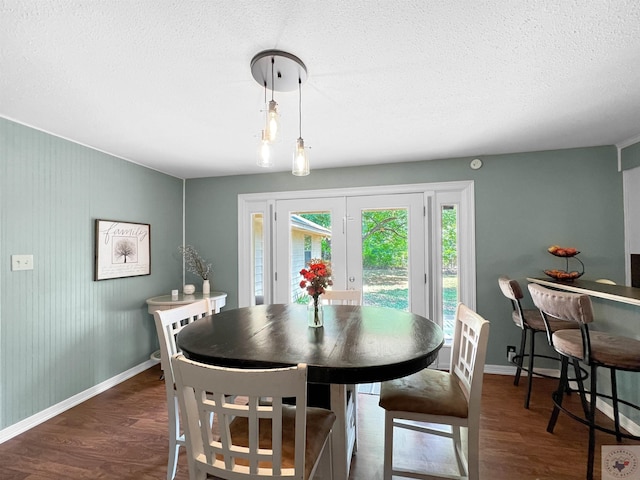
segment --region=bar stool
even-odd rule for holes
[[[518,386],[522,370],[528,373],[528,380],[527,391],[525,396],[524,407],[529,409],[533,378],[534,374],[546,378],[557,378],[534,370],[534,358],[544,358],[559,361],[559,358],[535,353],[535,336],[539,333],[546,333],[545,324],[538,309],[523,309],[521,302],[523,295],[522,290],[518,282],[504,275],[499,277],[498,282],[503,295],[511,301],[512,309],[512,319],[517,326],[521,328],[521,338],[519,350],[514,360],[517,366],[516,374],[514,380],[514,385]],[[549,319],[552,331],[563,329],[578,329],[578,325],[574,323],[556,319]],[[525,353],[526,343],[529,335],[529,353]],[[528,366],[523,365],[526,356],[528,360]],[[581,372],[580,376],[586,378],[586,372]]]
[[[589,325],[594,319],[591,298],[587,295],[551,290],[536,284],[528,285],[534,304],[539,308],[546,326],[552,346],[561,355],[562,361],[561,375],[558,388],[552,395],[554,408],[546,430],[552,434],[560,411],[589,427],[589,440],[587,470],[587,479],[592,480],[595,448],[595,431],[598,430],[616,436],[617,442],[624,438],[640,440],[640,436],[635,436],[621,431],[619,420],[619,403],[640,411],[640,406],[618,398],[617,391],[616,370],[640,372],[640,340],[614,335],[604,332],[590,330]],[[568,387],[568,363],[570,359],[576,366],[579,361],[584,362],[590,369],[590,388],[588,392],[584,390],[582,379],[578,380],[585,417],[580,417],[562,406],[563,394]],[[614,430],[595,423],[597,397],[611,399],[614,413]],[[597,390],[597,370],[600,366],[610,370],[611,396]],[[555,317],[576,323],[579,329],[557,331],[552,333],[549,328],[549,317]],[[590,394],[590,404],[586,402],[586,394]]]

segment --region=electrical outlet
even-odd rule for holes
[[[33,255],[11,255],[12,265],[12,271],[25,270],[33,270],[34,266],[33,261]]]
[[[509,362],[514,362],[514,361],[516,354],[516,350],[515,346],[507,346],[507,358]]]

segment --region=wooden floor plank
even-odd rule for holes
[[[125,382],[0,445],[0,480],[103,479],[157,480],[165,478],[168,447],[165,393],[159,367],[155,366]],[[546,427],[551,409],[550,396],[556,381],[536,378],[530,410],[523,409],[524,386],[514,387],[511,376],[485,375],[481,424],[481,478],[486,480],[517,479],[546,480],[576,480],[585,478],[587,446],[587,428],[561,414],[554,434],[546,433]],[[377,480],[382,478],[384,430],[384,411],[377,406],[377,395],[360,393],[359,398],[359,447],[352,463],[350,480]],[[446,469],[453,458],[442,439],[428,440],[412,436],[398,439],[398,462],[418,469],[431,462]],[[613,437],[599,433],[597,439],[595,478],[600,478],[600,445],[616,443]],[[185,453],[180,456],[177,480],[188,480]],[[569,401],[577,405],[578,399],[574,394]]]

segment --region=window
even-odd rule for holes
[[[444,335],[447,340],[451,340],[454,334],[455,318],[455,313],[459,298],[458,255],[458,210],[456,205],[442,205],[440,210],[441,222],[441,252],[442,266],[441,270],[442,294],[442,315]]]

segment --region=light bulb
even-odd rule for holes
[[[304,141],[301,137],[297,138],[296,147],[294,151],[293,159],[292,174],[296,176],[304,176],[309,175],[310,171],[309,163],[309,159],[305,150]]]
[[[271,155],[271,145],[266,135],[266,133],[263,129],[262,133],[260,145],[258,150],[258,154],[257,165],[261,167],[268,168],[273,166]]]
[[[273,142],[276,140],[279,124],[279,115],[277,109],[277,104],[274,100],[270,100],[268,106],[266,124],[266,134],[268,141]]]

